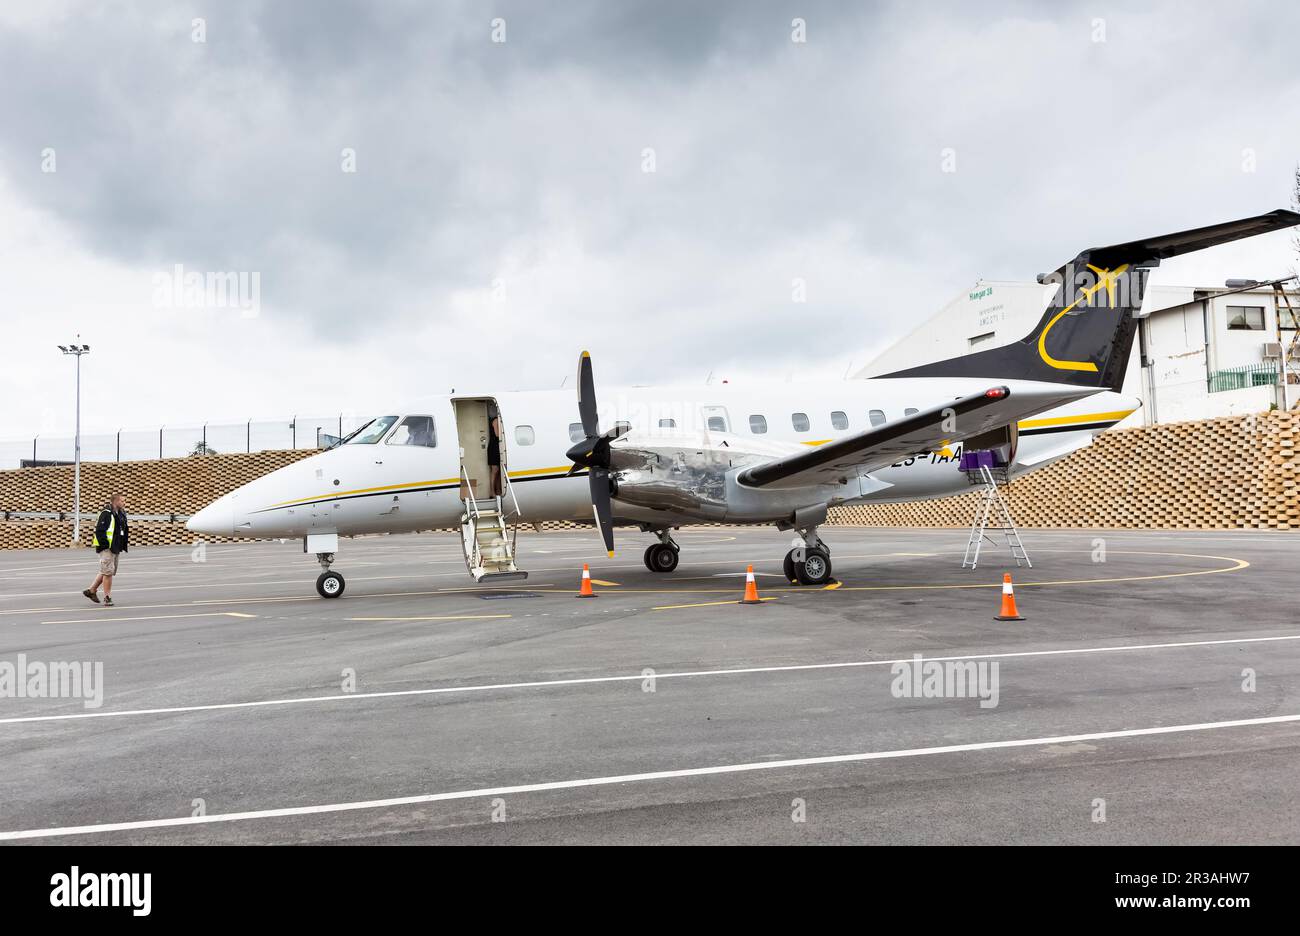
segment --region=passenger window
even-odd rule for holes
[[[436,438],[434,428],[434,422],[432,416],[407,416],[398,426],[389,438],[387,444],[432,447],[436,447]]]
[[[761,415],[750,415],[749,420],[750,432],[756,434],[763,434],[767,432],[767,422],[765,416]]]
[[[661,428],[676,428],[676,420],[671,418],[663,418],[658,421],[658,426]]]
[[[791,418],[793,427],[796,432],[807,432],[810,428],[810,420],[806,413],[793,413]]]
[[[581,423],[570,423],[568,429],[569,435],[571,442],[575,443],[583,441],[586,437],[583,427]]]
[[[515,438],[518,445],[525,446],[529,446],[535,444],[535,432],[532,426],[528,425],[518,425],[515,429]]]
[[[920,411],[916,408],[906,408],[904,411],[904,416],[909,417],[917,414]]]
[[[724,417],[720,416],[710,416],[707,420],[707,427],[709,431],[718,432],[726,432],[726,421]]]
[[[885,413],[879,409],[872,409],[869,413],[869,418],[870,424],[874,427],[882,426],[886,421]]]
[[[833,411],[831,414],[831,420],[833,428],[837,430],[843,430],[848,428],[849,422],[846,413],[842,411]]]
[[[348,444],[375,444],[380,440],[397,419],[397,416],[386,416],[373,420],[351,437]]]
[[[617,421],[614,427],[616,435],[619,436],[623,435],[630,431],[632,427],[630,422],[624,421]]]

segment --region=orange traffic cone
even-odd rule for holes
[[[761,600],[758,595],[752,564],[747,566],[744,597],[740,603],[745,604],[760,604]]]
[[[584,563],[582,571],[580,590],[577,597],[584,598],[592,598],[597,597],[592,588],[590,574],[588,564]]]
[[[999,615],[995,616],[995,620],[1004,621],[1013,621],[1026,620],[1018,612],[1015,600],[1011,574],[1005,572],[1002,590],[1002,596],[1001,611]]]

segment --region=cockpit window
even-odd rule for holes
[[[394,415],[377,418],[361,428],[345,444],[376,444],[399,418]]]
[[[389,438],[388,445],[405,445],[431,447],[436,447],[436,438],[433,417],[425,415],[414,415],[405,417]]]

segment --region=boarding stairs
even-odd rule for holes
[[[1033,567],[1012,519],[1008,506],[998,487],[1007,483],[1008,478],[1006,469],[980,464],[976,469],[965,472],[971,483],[981,488],[980,497],[963,559],[962,568],[976,569],[982,545],[986,541],[997,544],[989,532],[1001,533],[1018,567]]]
[[[462,484],[465,492],[464,509],[461,520],[462,540],[467,569],[476,582],[497,582],[526,579],[528,573],[518,569],[515,562],[517,526],[521,513],[508,478],[502,473],[503,495],[492,496],[480,502],[474,495],[468,478],[462,466]]]

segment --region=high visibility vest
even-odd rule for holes
[[[115,513],[110,511],[110,522],[106,531],[106,540],[107,546],[111,551],[115,535]]]

